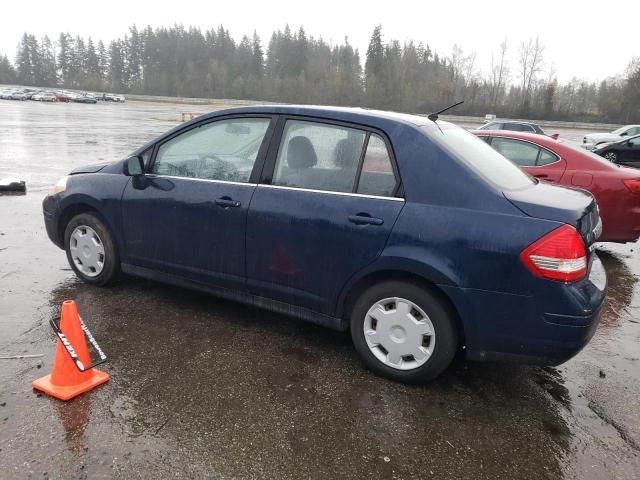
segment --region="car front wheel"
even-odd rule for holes
[[[356,349],[368,367],[380,375],[399,381],[409,383],[421,383],[434,379],[451,364],[458,347],[458,334],[453,314],[445,303],[436,294],[413,283],[400,281],[387,281],[373,286],[363,293],[357,301],[352,311],[350,324],[352,340]]]
[[[606,153],[605,152],[604,158],[608,160],[613,163],[617,162],[618,158],[618,156],[616,152],[614,151],[610,151]]]
[[[68,223],[64,233],[64,244],[69,264],[80,279],[87,283],[101,286],[113,282],[118,279],[120,271],[119,259],[112,236],[108,228],[98,216],[92,213],[83,213],[73,217]]]

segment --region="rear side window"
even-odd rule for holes
[[[435,132],[429,136],[442,145],[481,176],[502,190],[513,190],[522,189],[535,184],[534,180],[486,143],[471,133],[461,128],[453,126],[442,126],[440,131]]]
[[[513,162],[520,166],[535,166],[539,152],[539,148],[537,146],[524,142],[502,138],[494,138],[491,144],[495,150]]]
[[[272,184],[276,185],[339,192],[352,192],[354,186],[366,135],[363,131],[342,126],[323,124],[305,121],[290,120],[286,122],[276,162]]]
[[[380,196],[393,196],[396,185],[396,179],[394,174],[390,156],[386,145],[383,139],[377,134],[371,134],[369,138],[358,185],[357,193]]]
[[[515,123],[506,123],[504,128],[505,130],[516,131],[531,132],[535,131],[531,126],[523,124]]]
[[[153,174],[201,179],[241,182],[248,182],[259,150],[270,121],[268,118],[238,118],[217,121],[193,128],[160,145],[152,169]]]
[[[547,165],[555,162],[559,159],[555,154],[545,149],[528,142],[513,139],[501,138],[493,138],[491,144],[498,152],[513,162],[520,166],[526,167],[541,166]]]

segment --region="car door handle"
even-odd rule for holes
[[[225,208],[233,207],[236,208],[241,206],[241,202],[237,201],[234,200],[227,196],[225,196],[215,200],[215,203],[219,206]]]
[[[372,217],[368,214],[361,213],[356,215],[350,215],[348,218],[349,222],[353,223],[357,225],[376,225],[378,226],[384,223],[383,219],[379,218]]]

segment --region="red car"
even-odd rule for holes
[[[588,151],[549,137],[530,133],[507,131],[476,130],[472,132],[483,139],[504,156],[518,165],[525,171],[538,179],[568,187],[584,189],[592,193],[598,204],[603,225],[600,241],[615,242],[634,242],[640,237],[640,172],[636,169],[628,168],[616,165]]]
[[[55,94],[57,102],[62,102],[69,103],[71,99],[71,97],[67,94],[63,92],[56,92]]]

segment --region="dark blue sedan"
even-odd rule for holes
[[[88,284],[105,285],[124,273],[201,290],[340,330],[350,330],[354,345],[368,367],[378,373],[405,382],[427,381],[441,373],[462,348],[470,360],[505,358],[543,364],[559,364],[576,354],[593,336],[606,291],[606,275],[593,247],[601,228],[597,207],[590,194],[537,182],[469,132],[448,123],[423,117],[359,109],[283,106],[261,106],[218,111],[185,123],[138,149],[128,160],[77,169],[58,183],[43,203],[47,232],[54,243],[64,250],[75,273]]]

